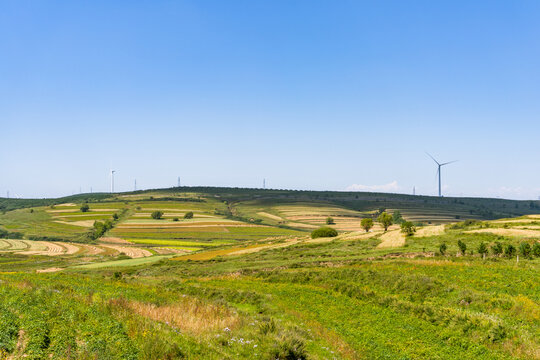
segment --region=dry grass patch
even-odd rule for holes
[[[444,233],[445,229],[445,225],[438,225],[436,226],[428,226],[422,227],[418,229],[415,235],[417,237],[424,237],[440,235]]]
[[[278,216],[265,212],[258,212],[257,215],[258,215],[272,219],[278,221],[283,221],[284,219]]]
[[[406,238],[404,233],[403,235],[400,230],[394,230],[386,232],[382,235],[381,235],[380,239],[382,242],[376,247],[381,248],[385,248],[400,247],[405,245]]]
[[[509,229],[501,228],[487,228],[483,229],[471,230],[465,232],[467,233],[490,233],[498,235],[506,236],[525,237],[540,237],[540,231],[536,230],[530,230],[510,228]]]
[[[194,335],[202,335],[210,332],[221,331],[226,328],[233,329],[239,326],[241,320],[237,313],[223,306],[205,303],[195,298],[185,296],[181,298],[180,302],[168,305],[158,306],[154,304],[135,301],[117,300],[111,300],[110,304],[126,308],[144,317],[165,323],[171,326]]]

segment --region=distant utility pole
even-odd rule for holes
[[[178,177],[177,182],[177,186],[180,187],[181,187],[181,181],[180,177]]]
[[[111,170],[111,193],[114,193],[114,178],[115,170]]]

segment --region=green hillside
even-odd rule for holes
[[[0,359],[438,359],[540,359],[540,211],[537,203],[492,199],[451,199],[382,194],[207,188],[179,188],[110,195],[89,199],[83,197],[29,201],[8,200],[12,209],[0,215],[0,352]],[[394,223],[386,232],[378,222],[367,232],[359,226],[362,218],[375,218],[383,209],[392,213],[398,211],[417,226],[409,237]],[[310,238],[310,231],[324,225],[331,216],[337,237]],[[94,222],[112,226],[96,238]]]

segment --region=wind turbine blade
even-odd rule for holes
[[[426,152],[427,155],[432,158],[434,162],[438,165],[440,165],[442,164],[439,164],[437,160],[435,160],[435,158],[433,156]]]
[[[439,164],[442,166],[457,162],[459,160],[454,160],[456,161],[445,162],[447,163]]]

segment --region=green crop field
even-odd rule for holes
[[[0,218],[0,359],[406,359],[540,359],[540,203],[490,199],[432,198],[390,194],[313,192],[214,188],[177,188],[110,195],[76,196],[68,199],[0,200],[4,210]],[[375,216],[383,210],[401,212],[404,218],[417,223],[417,232],[407,237],[394,224],[386,235],[379,224],[367,234],[359,225],[362,218]],[[324,223],[328,216],[334,217],[338,237],[311,239],[310,231]],[[98,238],[89,237],[94,221],[112,220],[113,213],[120,215]],[[152,211],[163,211],[163,219],[151,219]],[[380,246],[390,235],[402,240]],[[87,201],[91,211],[82,213],[78,209]],[[191,219],[182,218],[190,210],[195,216]]]

